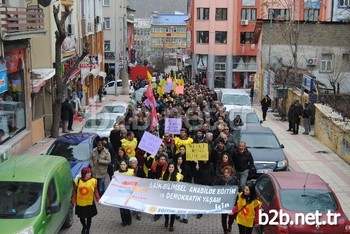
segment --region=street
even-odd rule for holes
[[[288,123],[280,120],[276,113],[267,112],[267,121],[263,122],[263,126],[272,128],[282,144],[286,147],[284,149],[289,161],[291,171],[303,171],[317,174],[321,176],[332,188],[335,191],[345,213],[350,217],[350,176],[348,173],[350,170],[350,166],[329,149],[313,137],[313,130],[310,135],[291,135],[287,130]],[[164,225],[164,217],[154,223],[152,215],[147,214],[142,214],[142,220],[133,219],[133,225],[122,227],[119,209],[102,205],[98,205],[98,215],[92,219],[91,233],[159,233],[168,232]],[[221,225],[221,219],[220,215],[205,215],[200,219],[196,219],[196,215],[189,215],[189,224],[180,223],[177,219],[174,226],[175,230],[174,233],[223,233]],[[90,106],[90,112],[93,113],[99,111],[103,105],[111,101],[128,101],[129,96],[113,96],[107,95],[102,103],[97,103]],[[29,153],[40,153],[44,152],[54,139],[48,139],[40,144],[34,146],[26,152]],[[61,230],[60,233],[81,233],[81,225],[79,220],[75,215],[73,227]],[[79,132],[82,126],[82,122],[75,122],[74,125],[75,132]],[[262,115],[260,105],[254,107],[260,119]],[[234,223],[232,233],[238,233],[238,228]],[[304,131],[301,128],[300,132]]]

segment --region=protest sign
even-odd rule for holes
[[[178,94],[183,94],[184,92],[184,86],[176,86],[175,93]]]
[[[138,147],[139,148],[153,155],[156,155],[160,146],[162,142],[162,139],[146,131],[145,131],[142,137]]]
[[[172,83],[173,82],[172,78],[167,78],[167,83]]]
[[[194,143],[186,146],[186,160],[192,161],[209,160],[208,149],[208,144],[206,143]]]
[[[180,131],[182,126],[182,122],[180,118],[165,118],[165,122],[164,133],[175,134],[180,134]]]
[[[165,89],[166,93],[170,93],[173,89],[174,88],[174,84],[172,83],[168,83],[165,85]]]
[[[147,179],[115,173],[107,189],[100,200],[100,204],[139,211],[151,214],[210,214],[229,213],[233,208],[238,191],[238,186],[207,186],[188,183]]]

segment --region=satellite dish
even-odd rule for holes
[[[41,6],[46,7],[50,5],[52,1],[53,0],[38,0],[38,2]]]

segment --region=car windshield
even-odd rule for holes
[[[240,115],[241,119],[242,119],[243,123],[260,123],[259,120],[258,116],[254,112],[250,113],[234,112],[230,112],[229,114],[229,118],[232,122],[236,116],[239,115]]]
[[[105,106],[101,111],[101,112],[114,113],[124,113],[125,111],[125,107],[123,106]]]
[[[89,143],[85,141],[80,143],[76,145],[74,145],[66,143],[55,143],[50,154],[51,155],[56,155],[64,157],[69,161],[88,161],[90,154],[90,147]]]
[[[1,195],[0,204],[0,219],[29,218],[33,217],[39,214],[41,207],[41,200],[43,187],[43,183],[25,182],[14,182],[0,181],[0,197]]]
[[[315,212],[317,209],[321,212],[334,211],[338,209],[338,207],[332,192],[328,191],[312,189],[293,189],[295,190],[288,189],[280,190],[280,195],[281,199],[282,207],[288,210],[296,212]]]
[[[243,132],[241,138],[242,141],[245,141],[248,148],[280,148],[280,145],[275,135],[267,133],[268,134],[259,134],[252,132],[246,133],[248,132]]]
[[[114,120],[110,119],[104,119],[100,118],[102,119],[88,119],[85,124],[84,127],[88,129],[104,129],[113,128]]]
[[[223,94],[222,103],[224,105],[231,105],[246,106],[250,106],[250,98],[248,96],[244,95],[226,94],[224,96]]]

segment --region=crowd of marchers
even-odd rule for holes
[[[134,108],[130,107],[123,120],[114,126],[109,138],[103,138],[93,150],[90,160],[91,171],[93,176],[86,180],[82,177],[79,181],[75,181],[76,188],[92,179],[96,182],[88,184],[98,192],[95,196],[98,200],[105,190],[105,179],[108,175],[111,179],[119,173],[145,178],[172,181],[179,181],[204,185],[238,185],[240,191],[232,214],[222,214],[222,227],[224,233],[231,232],[235,216],[233,213],[239,213],[236,220],[239,227],[240,233],[251,233],[258,217],[256,210],[261,204],[257,202],[254,188],[246,183],[254,165],[253,158],[247,147],[245,142],[240,139],[240,129],[244,124],[238,115],[234,121],[230,122],[223,106],[218,100],[216,92],[203,85],[193,84],[185,84],[181,77],[167,77],[172,79],[175,84],[183,84],[185,88],[182,94],[177,94],[173,91],[167,93],[158,85],[163,81],[157,80],[153,89],[158,117],[158,123],[156,128],[150,127],[150,119],[151,113],[150,108],[147,104],[147,96],[142,97],[141,108]],[[161,138],[163,142],[155,155],[150,154],[139,148],[138,145],[145,131],[149,132]],[[79,208],[77,213],[83,225],[82,233],[89,233],[91,218],[96,215],[93,191],[90,195],[91,201],[85,209]],[[201,161],[189,161],[186,157],[186,149],[190,144],[206,143],[208,147],[208,159]],[[165,118],[181,118],[182,126],[179,134],[170,134],[165,131]],[[165,215],[164,226],[170,231],[174,231],[174,225],[176,218],[184,225],[190,221],[188,215]],[[140,213],[121,208],[120,212],[123,226],[132,225],[133,216],[138,220],[142,219]],[[157,222],[161,217],[161,215],[156,215],[152,218]],[[252,211],[243,215],[242,209],[249,209]],[[78,193],[74,198],[79,199],[79,188]],[[195,217],[199,219],[203,216],[199,214]]]

